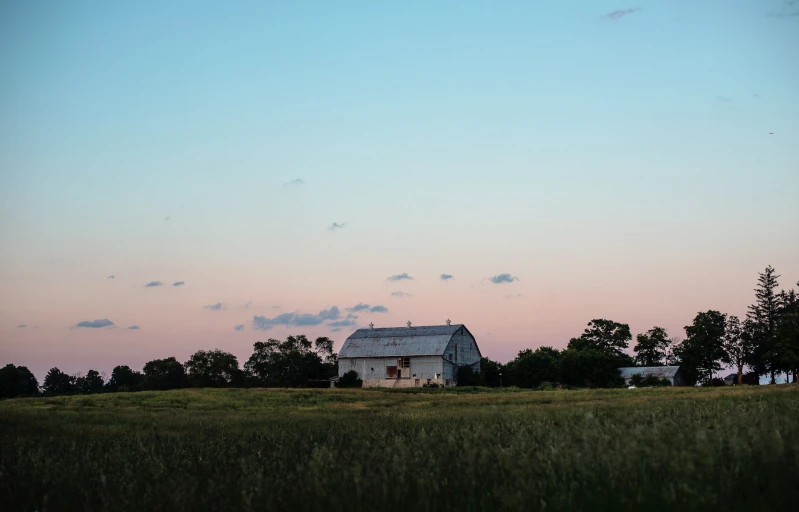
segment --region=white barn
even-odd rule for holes
[[[339,377],[350,371],[355,371],[363,382],[363,387],[418,387],[434,383],[444,386],[453,386],[457,384],[458,367],[466,366],[479,372],[481,354],[474,337],[463,324],[451,324],[448,320],[447,325],[412,327],[409,322],[407,327],[373,328],[358,329],[346,339],[338,354]]]

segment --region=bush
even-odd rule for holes
[[[341,388],[358,388],[362,387],[362,380],[358,376],[357,372],[350,370],[340,377],[337,383],[336,382],[336,387]]]
[[[671,386],[671,382],[665,378],[659,378],[653,375],[643,376],[640,374],[634,374],[630,380],[630,384],[639,387],[656,387]]]

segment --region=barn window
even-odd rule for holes
[[[354,359],[351,359],[350,361],[350,365],[353,366],[355,366],[356,363]]]
[[[408,357],[401,357],[399,358],[398,359],[398,366],[401,368],[410,368],[410,358]]]
[[[369,371],[374,372],[374,368],[373,367],[369,369],[371,370]]]
[[[386,369],[387,378],[396,378],[397,376],[397,367],[395,366],[387,366]]]

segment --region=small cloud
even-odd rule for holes
[[[510,294],[505,296],[506,299],[510,299],[519,298],[523,297],[523,294]]]
[[[208,310],[218,311],[222,309],[223,309],[223,305],[220,301],[218,303],[211,305],[204,306],[204,309],[210,309]]]
[[[243,309],[249,309],[250,305],[251,307],[252,301],[248,301],[243,307]]]
[[[171,285],[174,287],[183,286],[185,285],[185,282],[183,281],[177,281],[179,282],[175,282]]]
[[[234,327],[235,332],[236,331],[243,331],[245,327],[245,325],[243,324],[239,324]]]
[[[160,281],[152,281],[144,285],[146,287],[156,287],[163,286],[163,283]]]
[[[275,305],[274,304],[273,309],[279,309],[282,307],[279,305]]]
[[[444,281],[448,281],[455,278],[454,277],[454,276],[449,274],[443,273],[445,274],[441,274],[440,279],[440,280]]]
[[[370,305],[368,304],[360,303],[350,308],[347,308],[347,311],[354,312],[365,311],[370,309]]]
[[[755,98],[760,98],[761,96],[761,95],[757,93],[754,93],[751,95]]]
[[[338,307],[334,306],[328,309],[320,311],[318,314],[302,314],[294,312],[280,314],[273,318],[269,318],[265,316],[259,315],[254,316],[252,324],[252,329],[266,331],[272,329],[275,325],[295,326],[314,326],[319,325],[326,321],[335,321],[342,317]]]
[[[134,325],[127,328],[129,330],[140,330],[140,327],[138,325]]]
[[[113,327],[115,324],[111,321],[107,319],[99,319],[92,321],[82,321],[76,324],[75,327],[80,328],[96,328]]]
[[[330,327],[348,327],[357,325],[356,319],[359,318],[355,315],[350,314],[344,319],[333,322],[326,324]]]
[[[164,218],[164,222],[168,222],[172,219],[170,218],[172,217],[168,216]]]
[[[641,11],[641,7],[636,7],[630,8],[625,9],[615,10],[604,15],[605,18],[611,20],[615,21],[620,19],[625,16]]]
[[[508,273],[503,273],[489,278],[493,284],[510,283],[514,281],[519,281],[519,278]]]
[[[402,273],[402,274],[393,275],[387,278],[391,281],[410,280],[413,280],[414,278],[410,276],[406,273]]]
[[[16,327],[18,328],[26,328],[27,326],[27,324],[21,324]]]
[[[301,179],[297,178],[285,183],[284,182],[284,187],[287,186],[299,185],[303,185],[306,183]]]
[[[733,99],[725,96],[718,95],[714,98],[718,101],[724,103],[729,102]]]
[[[392,293],[390,294],[393,296],[401,298],[406,297],[411,297],[412,295],[408,293],[399,290]]]
[[[336,328],[331,328],[330,331],[333,332],[338,332],[342,330],[342,328],[340,327],[334,327]]]
[[[374,305],[376,306],[372,306],[369,310],[369,312],[376,313],[386,313],[388,312],[388,308],[382,305]]]
[[[111,275],[106,278],[108,279],[115,279],[115,275]]]
[[[343,228],[348,224],[344,223],[341,223],[333,222],[328,228],[329,230],[333,230]]]

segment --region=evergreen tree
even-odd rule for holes
[[[771,372],[771,382],[775,382],[776,365],[772,364],[774,353],[772,352],[773,336],[779,318],[780,306],[780,301],[776,291],[778,284],[777,280],[780,276],[775,274],[776,270],[769,265],[762,273],[758,273],[758,284],[755,290],[756,299],[755,303],[749,306],[747,317],[754,325],[752,331],[753,350],[751,367],[758,376],[767,372]]]

